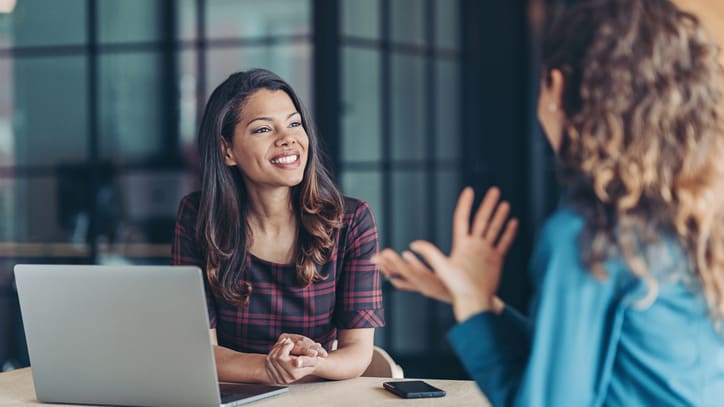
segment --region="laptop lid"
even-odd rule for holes
[[[209,331],[201,272],[197,267],[159,266],[16,265],[15,275],[36,393],[38,400],[50,402],[147,406],[219,406],[221,401]],[[274,386],[259,386],[257,393],[245,395],[247,402],[265,395],[272,395],[287,389]],[[225,405],[244,404],[235,396],[225,396]]]

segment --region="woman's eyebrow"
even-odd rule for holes
[[[249,121],[248,125],[256,121],[271,121],[274,119],[273,118],[265,116],[260,116],[262,117],[257,117]],[[287,119],[288,119],[295,115],[297,115],[300,113],[295,111],[295,112],[290,113],[287,117]]]

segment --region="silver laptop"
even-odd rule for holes
[[[286,392],[287,387],[247,384],[218,384],[212,347],[210,339],[201,272],[197,267],[148,266],[15,265],[15,276],[37,398],[41,401],[59,403],[149,406],[234,406]]]

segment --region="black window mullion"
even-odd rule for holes
[[[206,80],[206,50],[207,46],[206,29],[206,0],[196,0],[196,25],[197,35],[196,44],[197,58],[196,62],[197,68],[196,97],[196,122],[199,127],[205,106]]]
[[[314,111],[319,137],[327,154],[331,172],[335,178],[339,179],[337,173],[341,168],[341,151],[340,147],[341,129],[340,121],[341,91],[340,81],[339,22],[339,0],[313,0],[313,61]]]
[[[436,25],[434,9],[434,0],[426,0],[425,4],[426,40],[425,64],[424,68],[425,82],[427,86],[425,100],[425,126],[426,158],[430,164],[424,168],[424,177],[427,185],[426,196],[428,213],[425,232],[429,241],[436,241],[438,237],[437,222],[433,221],[439,215],[437,201],[437,161],[435,156],[436,148],[436,133],[437,117],[436,106],[437,96],[436,92],[435,45],[435,33]],[[438,302],[429,298],[426,305],[428,315],[434,316],[427,319],[427,349],[438,349],[440,326],[437,316]]]
[[[161,145],[157,147],[159,152],[165,152],[160,154],[160,160],[170,163],[182,163],[179,139],[179,123],[180,119],[179,92],[178,86],[179,80],[179,70],[177,61],[176,30],[177,13],[176,2],[172,0],[163,0],[159,5],[162,28],[161,66],[162,71],[159,102],[162,107],[162,130]]]
[[[381,160],[382,164],[381,185],[382,205],[380,217],[385,231],[380,243],[382,247],[391,247],[391,236],[395,233],[392,218],[393,207],[392,202],[391,140],[391,75],[390,34],[391,26],[390,15],[391,9],[389,1],[381,1],[380,8],[380,36],[381,40],[380,53],[380,104]],[[394,325],[392,312],[386,312],[387,326],[384,336],[385,344],[394,354],[393,331],[390,327]],[[390,284],[386,283],[384,287],[383,296],[387,310],[394,310],[393,299]]]
[[[87,81],[88,116],[89,156],[87,171],[88,182],[87,199],[90,220],[87,239],[90,246],[90,263],[96,263],[98,259],[98,246],[97,242],[98,226],[98,212],[96,204],[96,198],[100,185],[99,171],[101,166],[100,159],[100,146],[99,93],[99,84],[98,35],[98,7],[97,0],[87,0],[87,23],[86,27],[87,43],[87,68],[88,72]]]

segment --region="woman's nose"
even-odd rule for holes
[[[292,135],[288,134],[283,134],[277,139],[276,144],[278,146],[286,146],[297,143],[296,142],[296,141]]]

